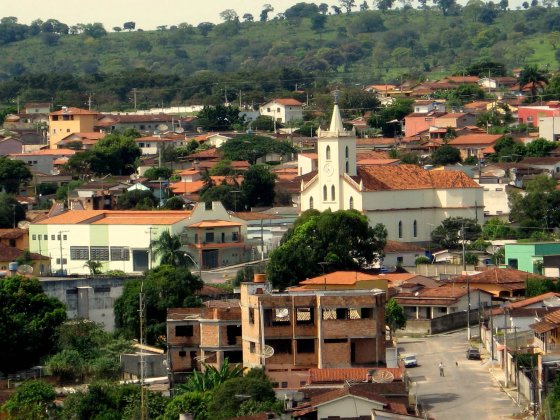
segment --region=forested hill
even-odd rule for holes
[[[350,14],[339,8],[324,10],[313,4],[300,3],[270,20],[245,15],[239,18],[233,10],[221,14],[224,22],[217,25],[203,23],[197,26],[182,24],[153,31],[133,31],[131,27],[107,29],[96,23],[70,27],[55,20],[23,25],[13,18],[3,18],[0,23],[0,102],[20,94],[30,100],[39,100],[52,94],[48,83],[41,87],[33,78],[22,84],[13,80],[25,80],[28,75],[46,74],[47,79],[60,75],[74,75],[74,80],[66,76],[68,86],[57,89],[76,90],[81,82],[87,90],[97,82],[103,85],[109,76],[115,85],[114,98],[105,98],[105,102],[118,102],[130,95],[129,88],[152,89],[149,100],[153,102],[194,100],[209,94],[218,94],[214,84],[217,72],[223,82],[219,88],[221,97],[234,98],[239,90],[247,88],[236,83],[241,80],[267,91],[267,83],[276,83],[271,76],[286,68],[296,73],[283,79],[283,88],[292,90],[312,80],[314,84],[332,82],[355,85],[398,81],[406,78],[431,79],[452,73],[461,74],[473,63],[498,60],[506,71],[529,64],[536,64],[551,71],[558,68],[560,57],[560,9],[547,0],[547,8],[536,4],[521,10],[507,10],[507,0],[497,4],[472,0],[463,8],[451,0],[439,0],[432,8],[423,1],[423,9],[413,9],[408,1],[377,0],[376,7],[389,10],[352,10]],[[226,74],[236,74],[234,83],[228,86]],[[119,77],[128,83],[119,92]],[[181,91],[180,98],[175,95],[179,87]]]

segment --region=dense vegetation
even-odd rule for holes
[[[133,21],[109,32],[98,23],[69,26],[55,20],[36,21],[30,25],[19,24],[15,18],[7,17],[0,20],[0,49],[3,59],[0,65],[0,100],[6,103],[19,96],[22,101],[53,100],[68,105],[83,105],[86,92],[92,93],[95,105],[132,107],[133,89],[136,88],[138,107],[185,102],[219,103],[224,101],[251,103],[277,93],[325,86],[334,81],[343,84],[393,82],[408,78],[419,80],[433,79],[445,74],[464,74],[472,64],[487,62],[499,57],[503,66],[499,72],[484,65],[478,66],[477,74],[506,73],[513,68],[532,64],[553,69],[558,67],[560,36],[560,9],[547,0],[541,6],[536,2],[524,5],[525,10],[508,10],[507,0],[496,3],[472,0],[462,8],[452,0],[435,2],[432,7],[422,0],[418,9],[411,8],[411,2],[375,1],[376,10],[367,10],[363,3],[359,12],[349,4],[349,9],[301,3],[274,17],[270,11],[258,19],[246,14],[240,18],[234,10],[223,11],[221,24],[202,23],[195,27],[184,23],[169,27],[162,26],[156,31],[134,31]]]

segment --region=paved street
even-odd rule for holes
[[[467,360],[465,355],[466,351],[466,330],[427,338],[400,338],[398,344],[401,354],[416,354],[419,366],[408,370],[408,374],[415,383],[412,392],[416,391],[418,402],[428,414],[437,420],[448,419],[474,420],[489,419],[512,419],[520,410],[500,388],[489,371],[490,364],[484,355],[482,361]],[[438,366],[441,361],[444,366],[444,377],[440,377]]]

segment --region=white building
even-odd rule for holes
[[[264,104],[259,108],[260,114],[264,116],[268,116],[280,123],[287,123],[303,119],[303,104],[295,99],[287,98],[282,99],[275,99]]]
[[[462,171],[427,171],[415,165],[358,165],[356,157],[356,138],[355,131],[346,131],[343,127],[338,105],[335,105],[329,131],[320,130],[318,134],[318,171],[304,175],[301,187],[301,211],[312,209],[323,211],[329,209],[333,211],[355,209],[366,214],[371,225],[381,223],[387,227],[388,239],[409,242],[428,242],[433,225],[438,225],[447,217],[464,217],[483,221],[483,203],[482,188]]]
[[[560,116],[544,116],[539,118],[538,126],[539,130],[539,137],[544,138],[549,141],[556,141],[560,140]]]

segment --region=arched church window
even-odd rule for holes
[[[310,197],[309,202],[309,209],[313,209],[314,204],[313,197]]]
[[[323,200],[326,201],[327,201],[327,187],[325,184],[323,187]]]
[[[331,159],[331,151],[330,146],[327,146],[326,149],[326,159],[329,160]]]
[[[335,196],[335,186],[333,186],[335,185],[331,186],[331,201],[335,201],[336,197]]]
[[[349,158],[349,148],[347,145],[345,148],[345,157],[348,158]]]
[[[353,197],[350,197],[349,204],[349,209],[352,209],[350,210],[354,209],[354,201]]]
[[[345,166],[345,172],[348,173],[349,171],[349,163],[350,162],[346,161]]]
[[[417,222],[418,221],[414,220],[413,225],[413,237],[417,238]]]
[[[402,238],[402,221],[399,221],[398,226],[398,237],[401,238]]]

